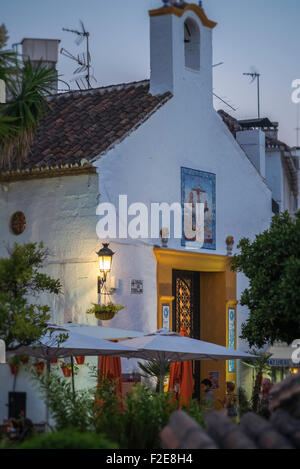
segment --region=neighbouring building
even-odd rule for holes
[[[286,211],[292,216],[300,209],[299,200],[299,157],[300,155],[299,148],[292,148],[282,141],[278,140],[278,123],[271,122],[268,118],[241,120],[237,120],[222,110],[219,113],[230,130],[257,169],[261,172],[272,192],[272,208],[273,214],[280,213]],[[282,380],[291,374],[295,374],[300,373],[300,368],[295,365],[292,360],[292,354],[294,349],[286,344],[277,343],[265,350],[272,355],[270,362],[272,379],[274,382]],[[246,389],[250,398],[255,373],[252,367],[248,365],[241,368],[240,382],[244,389]]]
[[[0,172],[1,257],[7,255],[6,244],[16,242],[43,241],[52,253],[45,270],[50,274],[61,279],[64,293],[54,300],[45,296],[42,300],[50,304],[54,322],[61,323],[69,321],[97,324],[86,312],[91,303],[96,302],[99,271],[97,254],[102,242],[108,241],[115,254],[108,280],[112,302],[127,306],[105,325],[149,332],[165,326],[178,331],[184,324],[190,336],[226,346],[248,349],[239,338],[241,325],[247,318],[249,312],[238,304],[241,293],[247,285],[246,277],[231,272],[228,255],[242,237],[254,238],[256,234],[268,228],[272,215],[272,200],[281,206],[287,182],[295,169],[287,163],[279,174],[268,166],[263,132],[254,125],[246,128],[226,114],[220,115],[213,109],[212,66],[212,33],[216,23],[208,19],[200,5],[171,1],[169,6],[150,11],[151,76],[149,80],[83,91],[74,91],[53,96],[50,100],[51,107],[39,127],[30,153],[19,169],[15,163]],[[154,238],[144,232],[139,233],[139,207],[131,204],[142,203],[150,212],[151,204],[197,203],[204,203],[204,244],[199,244],[191,234],[175,239],[171,223],[169,239]],[[210,377],[217,383],[216,398],[224,394],[226,380],[240,383],[241,375],[239,362],[202,362],[195,370],[197,392],[201,378]],[[108,240],[97,238],[96,227],[101,217],[95,213],[99,203],[115,204],[118,224],[116,235]],[[13,383],[8,367],[1,367],[0,420],[5,417],[3,410]],[[32,392],[28,396],[28,416],[34,420],[40,419],[42,405]],[[119,212],[119,195],[126,195],[131,212],[126,216]],[[32,388],[21,373],[15,390],[24,391]],[[269,158],[283,160],[286,151],[279,145]],[[17,219],[23,228],[17,236],[12,221]],[[81,371],[76,381],[85,383],[88,376]],[[136,236],[127,236],[127,221]],[[128,364],[124,361],[124,370],[129,371]],[[163,221],[159,227],[165,234]],[[296,162],[292,151],[291,162]],[[294,196],[296,186],[291,189]]]

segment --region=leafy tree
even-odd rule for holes
[[[40,293],[47,292],[57,295],[60,291],[61,286],[59,280],[55,280],[40,271],[49,253],[47,249],[44,249],[43,244],[30,243],[23,246],[16,244],[9,253],[9,258],[0,258],[0,339],[5,340],[7,350],[16,350],[20,345],[29,346],[45,334],[47,326],[47,322],[50,318],[49,312],[50,308],[46,305],[41,306],[35,303],[30,302],[29,297],[36,298]]]
[[[249,318],[242,326],[242,338],[247,340],[251,346],[262,347],[266,344],[278,341],[290,343],[295,339],[300,337],[300,217],[300,211],[293,218],[286,212],[274,216],[270,228],[261,234],[257,235],[255,240],[251,243],[249,239],[245,238],[241,240],[238,246],[241,250],[240,254],[236,255],[232,258],[232,269],[239,272],[243,272],[249,279],[249,287],[242,293],[241,304],[249,307],[250,313]]]

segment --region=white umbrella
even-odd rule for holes
[[[50,372],[50,360],[55,358],[64,357],[71,357],[72,373],[72,388],[75,396],[74,369],[74,356],[101,356],[105,355],[112,356],[128,356],[128,352],[132,352],[132,348],[105,340],[94,338],[68,331],[60,327],[55,328],[49,327],[49,329],[45,335],[38,341],[30,346],[22,346],[15,352],[18,354],[25,354],[47,360],[47,371]],[[48,424],[49,417],[48,402],[46,405],[46,420]],[[66,340],[60,343],[61,334],[64,334],[68,336]]]
[[[90,337],[72,332],[57,328],[51,331],[48,331],[45,336],[35,343],[30,346],[23,346],[18,349],[17,354],[25,354],[48,360],[61,357],[88,356],[101,356],[105,355],[112,356],[128,356],[129,352],[132,352],[132,348],[102,339]],[[65,334],[69,337],[60,344],[59,341],[61,334]]]
[[[67,331],[74,332],[90,337],[106,340],[121,340],[139,337],[144,335],[144,333],[136,331],[114,328],[99,326],[94,326],[83,324],[71,323],[67,323],[60,326],[54,325],[49,325],[50,327],[57,328],[65,329]]]
[[[138,350],[131,353],[133,357],[141,358],[147,360],[156,361],[160,363],[161,376],[160,383],[162,392],[162,385],[164,377],[163,372],[164,367],[167,362],[197,360],[225,360],[247,358],[256,358],[249,354],[214,344],[195,339],[188,338],[174,332],[170,332],[164,329],[157,331],[157,332],[123,342],[124,345]]]

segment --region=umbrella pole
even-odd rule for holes
[[[48,390],[47,388],[46,403],[46,422],[47,428],[48,430],[49,422],[49,395]],[[47,377],[49,380],[50,372],[50,367],[51,367],[50,363],[50,359],[47,359],[47,365],[46,363],[47,371]]]
[[[160,361],[160,394],[163,394],[164,386],[164,376],[165,378],[164,371],[164,362],[161,358]]]
[[[71,368],[72,384],[72,389],[73,395],[75,398],[75,390],[74,373],[74,360],[72,355],[71,357]]]

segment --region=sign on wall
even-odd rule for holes
[[[170,328],[170,306],[169,304],[166,304],[162,305],[162,328],[168,330],[169,332]]]
[[[184,212],[184,204],[190,204],[192,209],[190,214],[183,215],[183,232],[182,245],[189,247],[216,250],[216,175],[211,173],[185,168],[181,168],[181,190],[182,194],[181,198],[183,214]],[[204,204],[204,245],[200,244],[196,239],[196,235],[190,234],[188,233],[187,224],[187,219],[192,217],[192,228],[195,233],[196,231],[196,203],[200,204]]]
[[[231,350],[236,348],[236,333],[235,329],[236,323],[235,317],[236,313],[234,308],[229,308],[228,311],[228,346]],[[229,360],[228,363],[228,372],[231,373],[235,373],[235,360]]]
[[[131,280],[131,294],[143,294],[143,280]]]

